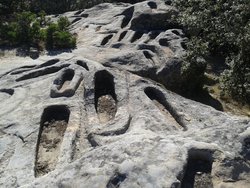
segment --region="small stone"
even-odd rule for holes
[[[196,172],[197,175],[202,175],[204,173],[200,172]]]

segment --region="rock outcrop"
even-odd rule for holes
[[[182,31],[171,19],[171,15],[176,14],[178,10],[160,1],[145,1],[134,4],[101,4],[87,10],[64,13],[72,22],[71,31],[78,36],[78,47],[70,53],[44,55],[35,60],[24,58],[16,58],[14,63],[9,59],[2,61],[0,71],[0,187],[67,187],[106,188],[121,187],[125,188],[198,187],[250,187],[250,119],[233,116],[216,110],[211,107],[182,97],[170,91],[166,90],[164,86],[177,84],[181,63],[180,59],[185,53],[185,43],[187,39]],[[52,15],[53,20],[58,18]]]

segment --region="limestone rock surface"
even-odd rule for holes
[[[5,57],[0,59],[0,187],[23,187],[27,188],[46,187],[111,188],[115,187],[126,188],[222,187],[250,187],[250,118],[233,116],[216,110],[211,107],[182,97],[166,89],[163,85],[176,84],[182,62],[178,60],[185,54],[185,43],[187,39],[182,31],[171,19],[171,15],[177,14],[177,10],[161,1],[145,1],[133,4],[100,4],[90,9],[65,13],[72,23],[70,31],[78,36],[77,48],[70,52],[60,53],[48,53],[35,60],[18,57]],[[53,15],[51,20],[59,18]]]

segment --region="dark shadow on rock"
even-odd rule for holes
[[[183,178],[181,182],[181,188],[196,188],[200,187],[205,188],[213,188],[212,177],[211,178],[212,164],[213,162],[211,154],[209,151],[197,150],[190,150],[187,162],[187,165],[185,169],[185,173]]]
[[[16,52],[16,56],[25,57],[29,55],[29,49],[26,47],[19,47],[21,48],[17,48]]]
[[[116,2],[128,3],[132,4],[136,4],[136,3],[144,1],[145,0],[116,0]]]
[[[154,67],[152,68],[148,68],[147,70],[133,71],[129,71],[132,73],[148,79],[152,80],[165,86],[165,88],[178,94],[186,98],[205,104],[210,106],[216,109],[216,110],[223,111],[223,107],[221,103],[210,95],[207,90],[201,89],[203,85],[198,85],[194,84],[188,87],[187,85],[188,83],[182,78],[181,73],[182,61],[174,58],[174,59],[169,60],[166,64],[166,66],[159,71]],[[149,58],[149,54],[148,54],[144,52],[144,55]]]
[[[112,178],[111,178],[106,187],[109,188],[116,188],[120,187],[120,185],[127,177],[127,175],[126,174],[116,173],[114,177]]]
[[[4,45],[0,45],[0,52],[2,56],[3,54],[4,56],[5,52],[10,51],[12,51],[16,49],[15,47],[6,46]]]
[[[124,11],[121,15],[124,15],[124,17],[122,21],[121,28],[123,28],[127,26],[131,20],[133,16],[134,12],[134,7],[133,6],[129,8]]]
[[[192,94],[192,96],[187,96],[183,95],[183,96],[198,102],[200,102],[204,104],[208,105],[216,109],[216,110],[223,111],[224,111],[223,108],[222,104],[216,99],[211,96],[208,92],[209,91],[203,90],[202,91],[195,93],[197,94]]]
[[[225,62],[225,58],[221,56],[215,55],[212,57],[210,57],[206,59],[208,63],[208,66],[207,71],[210,72],[211,72],[217,76],[218,76],[225,70],[230,68]]]
[[[33,47],[25,46],[26,45],[18,47],[16,46],[12,47],[4,46],[0,46],[0,50],[4,55],[5,53],[5,51],[15,51],[15,55],[21,57],[29,57],[33,59],[37,59],[39,56],[40,52],[38,48],[37,47]]]
[[[162,113],[165,112],[169,118],[169,113],[176,122],[176,124],[178,124],[184,129],[182,130],[187,130],[187,128],[184,121],[183,122],[182,118],[169,102],[166,99],[163,93],[159,90],[153,87],[148,87],[144,89],[144,91],[148,98],[151,99],[154,104],[158,103],[158,105],[156,105]]]
[[[39,50],[37,47],[29,47],[23,46],[18,48],[17,48],[16,52],[16,56],[25,57],[29,57],[33,59],[35,59],[39,58],[40,51]]]
[[[54,56],[58,55],[62,53],[71,53],[72,51],[72,49],[63,49],[59,50],[48,50],[48,55],[50,56]]]
[[[242,149],[241,154],[246,160],[250,161],[250,136],[246,138],[245,138],[242,144]]]

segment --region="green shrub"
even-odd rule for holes
[[[10,22],[6,21],[0,23],[0,45],[9,45],[13,46],[26,45],[27,47],[34,46],[38,47],[40,50],[46,46],[47,49],[52,49],[73,48],[76,46],[76,39],[73,35],[68,32],[68,28],[70,24],[69,20],[65,17],[60,17],[57,23],[50,23],[48,19],[46,19],[44,12],[40,12],[38,17],[34,14],[30,12],[23,12],[15,14],[15,15]],[[50,24],[47,26],[48,23]]]
[[[37,31],[40,30],[40,26],[36,24],[35,25],[34,24],[36,17],[36,15],[30,12],[21,12],[23,13],[18,13],[16,16],[17,29],[18,41],[20,44],[24,44],[31,43],[33,39],[35,33],[31,31],[33,30],[31,29],[35,30],[36,29]],[[33,26],[33,24],[34,25],[34,29]]]
[[[46,38],[47,48],[50,49],[57,49],[70,48],[74,48],[76,45],[76,38],[71,34],[67,31],[67,29],[70,23],[66,17],[60,17],[57,23],[53,23],[48,26],[46,33]]]
[[[205,59],[210,56],[221,56],[227,60],[226,63],[230,65],[230,69],[225,71],[221,79],[223,88],[225,92],[234,98],[243,102],[250,102],[249,89],[249,71],[250,67],[249,54],[249,38],[250,26],[249,28],[250,20],[250,0],[219,0],[215,1],[211,0],[175,0],[174,5],[180,10],[180,14],[177,17],[178,22],[183,24],[184,29],[190,38],[189,44],[191,44],[195,41],[201,41],[201,43],[190,48],[188,48],[188,54],[186,59],[191,64],[195,62],[194,60],[201,56]]]
[[[56,33],[55,31],[53,38],[54,36],[54,48],[60,49],[67,48],[74,48],[76,44],[76,39],[73,37],[72,36],[69,32],[63,31],[57,31]]]
[[[46,29],[42,29],[44,28],[40,29],[39,33],[39,37],[41,41],[46,41],[46,32],[47,34]]]
[[[7,35],[5,35],[5,40],[8,40],[12,45],[16,45],[18,40],[18,32],[17,30],[18,26],[16,22],[12,22],[14,23],[11,23],[7,25],[6,26],[3,32]]]
[[[0,30],[0,37],[1,41],[0,39],[2,45],[8,44],[11,45],[15,45],[17,42],[17,23],[14,22],[9,24],[7,23],[5,23],[1,25]]]
[[[53,49],[54,45],[53,47],[54,43],[54,35],[56,31],[59,31],[59,28],[57,24],[55,23],[53,23],[49,25],[46,31],[46,45],[48,49]]]
[[[37,21],[38,21],[41,27],[46,26],[48,24],[49,20],[50,19],[46,18],[46,12],[43,10],[39,12],[38,15]]]
[[[68,27],[70,24],[69,19],[68,21],[67,17],[60,17],[57,23],[58,23],[59,30],[62,31],[66,31]]]
[[[1,40],[6,41],[6,43],[10,42],[10,45],[16,45],[31,44],[36,39],[40,29],[40,24],[35,21],[36,17],[36,15],[30,12],[23,12],[15,15],[14,21],[10,22],[5,22],[1,27],[0,32],[0,36]]]
[[[249,56],[250,48],[250,23],[248,23],[248,24],[244,29],[242,35],[238,38],[239,42],[239,50],[238,54],[232,56],[232,59],[229,60],[231,69],[224,72],[221,79],[222,86],[224,90],[228,94],[241,101],[250,104],[250,54]]]

